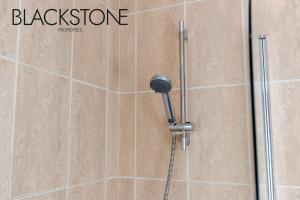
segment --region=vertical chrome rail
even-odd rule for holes
[[[179,22],[179,35],[180,41],[179,39],[180,57],[180,94],[181,114],[181,123],[184,124],[187,122],[186,109],[186,81],[185,77],[186,73],[186,55],[185,44],[188,38],[187,36],[187,32],[185,29],[184,23],[181,19]],[[190,140],[189,135],[186,131],[183,131],[181,137],[181,148],[182,150],[186,150]]]
[[[270,110],[270,100],[269,87],[268,72],[267,51],[267,47],[266,36],[264,35],[260,35],[259,38],[260,57],[261,73],[261,83],[263,107],[264,132],[265,140],[265,150],[266,162],[267,178],[267,182],[268,200],[275,200],[275,195],[274,180],[273,171],[272,150],[271,125]]]

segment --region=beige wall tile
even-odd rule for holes
[[[0,163],[0,199],[7,198],[7,193],[9,176],[10,160],[10,155],[12,123],[13,112],[12,111],[13,105],[14,83],[14,72],[15,70],[14,63],[0,59],[0,103],[1,101],[0,112],[0,158],[1,162]]]
[[[296,200],[300,199],[300,192],[299,188],[295,189],[297,188],[284,188],[278,187],[277,190],[277,197],[278,199],[291,200]]]
[[[118,12],[119,6],[119,0],[109,0],[109,5],[110,9],[115,10],[113,11]]]
[[[253,2],[253,16],[254,56],[256,69],[259,70],[258,51],[259,53],[258,42],[258,35],[263,34],[267,35],[268,41],[268,57],[270,72],[270,80],[276,80],[300,78],[300,67],[296,67],[300,65],[300,45],[299,47],[300,39],[299,35],[300,26],[299,22],[300,18],[300,3],[296,0],[288,0],[284,1],[276,0],[261,0]]]
[[[116,179],[112,180],[110,180],[107,182],[106,199],[109,200],[118,200],[118,191],[119,193],[118,186],[118,180]]]
[[[106,175],[109,177],[118,175],[118,141],[119,137],[118,133],[119,125],[119,95],[114,93],[109,92],[108,95],[108,106],[107,127],[108,125],[107,132],[107,155],[106,153],[107,159],[107,168]]]
[[[189,86],[201,86],[238,83],[244,83],[243,40],[242,28],[241,1],[239,0],[226,1],[218,0],[212,0],[210,1],[203,1],[196,3],[188,4],[187,9],[187,28],[189,32],[188,53],[188,82]]]
[[[274,153],[274,166],[276,177],[276,184],[291,185],[300,185],[300,171],[298,167],[300,163],[300,151],[299,153],[300,138],[298,133],[300,117],[300,108],[299,104],[300,98],[300,82],[292,82],[288,83],[272,84],[271,87],[271,102],[272,124],[273,145]]]
[[[12,9],[14,8],[18,8],[18,0],[10,0],[8,1],[1,1],[0,4],[0,8],[1,12],[0,17],[0,45],[1,43],[0,50],[0,54],[6,56],[13,58],[16,56],[16,51],[17,31],[17,26],[13,26],[12,23],[12,17],[11,19],[12,13]]]
[[[65,191],[61,191],[59,192],[55,192],[47,194],[41,195],[34,197],[23,198],[26,200],[65,200],[66,198],[66,193]],[[13,200],[20,200],[17,198],[15,199]]]
[[[108,85],[109,89],[116,91],[119,91],[119,25],[117,25],[114,23],[109,26],[109,49],[108,68]]]
[[[259,198],[262,200],[268,200],[267,187],[267,185],[265,184],[263,184],[259,186]]]
[[[106,103],[105,91],[77,83],[73,83],[72,100],[72,107],[71,130],[71,135],[70,170],[71,177],[70,175],[71,184],[75,184],[84,183],[92,181],[96,181],[104,177],[105,155],[105,133],[106,127],[105,123],[106,111],[105,107]]]
[[[140,180],[139,180],[137,180],[136,187],[137,187],[136,191],[137,199],[140,200],[145,200],[162,199],[164,194],[164,188],[165,182],[163,181]],[[186,183],[182,182],[173,182],[171,188],[170,187],[169,199],[172,200],[185,200],[187,199],[186,194]]]
[[[232,182],[249,183],[248,141],[248,132],[246,124],[245,101],[245,88],[241,86],[236,87],[230,87],[195,90],[189,91],[189,106],[190,120],[196,124],[196,130],[192,136],[189,151],[190,177],[192,180],[211,181]]]
[[[135,89],[135,16],[133,15],[134,16],[129,16],[128,21],[129,26],[122,26],[120,29],[120,91],[123,92],[134,91]]]
[[[138,26],[137,51],[138,56],[137,59],[138,64],[137,71],[137,86],[138,90],[149,90],[149,81],[154,74],[161,73],[169,75],[173,82],[174,87],[179,87],[179,60],[178,23],[179,19],[183,18],[183,6],[178,6],[170,8],[150,12],[144,13],[137,16],[138,17],[137,28]]]
[[[134,176],[135,148],[135,99],[134,95],[120,95],[120,117],[119,140],[119,154],[120,152],[119,159],[119,175],[122,176]]]
[[[201,199],[214,200],[214,199],[219,200],[248,200],[250,196],[250,187],[246,186],[230,185],[218,185],[214,184],[208,185],[198,184],[194,183],[196,184],[191,184],[190,189],[191,200],[197,200]]]
[[[83,27],[83,32],[74,34],[74,40],[73,73],[73,77],[80,80],[95,84],[96,85],[104,87],[106,86],[107,76],[107,25],[99,26],[94,26],[90,25]],[[89,6],[103,9],[105,7],[99,6],[99,2],[94,0],[84,1],[78,1],[75,2],[75,7],[85,8]]]
[[[118,180],[119,188],[119,199],[126,200],[134,200],[134,180],[132,179],[120,179]]]
[[[71,33],[64,33],[57,31],[57,26],[44,26],[38,23],[31,26],[22,26],[20,36],[20,62],[36,66],[59,73],[66,75],[70,75],[71,59]],[[50,8],[48,7],[60,9],[72,7],[72,0],[52,1],[46,4],[42,1],[34,0],[23,0],[22,3],[22,7],[32,12],[27,12],[28,15],[33,12],[38,7],[40,11],[45,10]]]
[[[153,93],[138,94],[137,99],[137,130],[136,134],[137,140],[137,176],[148,177],[157,177],[164,178],[167,174],[171,145],[171,135],[169,131],[168,124],[161,95]],[[174,178],[179,179],[184,179],[186,176],[186,153],[180,150],[180,145],[178,140],[175,162],[176,162],[174,169]],[[179,108],[179,93],[175,93],[171,96],[173,97],[175,112],[179,116],[178,108]]]
[[[15,138],[13,164],[12,189],[13,196],[64,186],[66,179],[67,155],[68,124],[69,100],[69,80],[40,71],[35,70],[31,68],[20,66],[18,82],[18,89],[16,107],[16,119]]]
[[[91,184],[77,187],[71,188],[69,192],[69,200],[102,200],[104,196],[104,183],[94,183],[96,184]]]
[[[176,4],[183,3],[183,0],[137,0],[137,9],[139,10],[143,10],[157,8],[165,6],[168,6]]]
[[[123,9],[128,9],[128,13],[131,13],[135,11],[135,5],[137,0],[120,0],[120,8]]]

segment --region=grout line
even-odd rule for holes
[[[195,86],[187,87],[187,90],[193,90],[210,89],[218,88],[235,87],[248,86],[251,84],[247,83],[234,83],[232,84],[221,84],[202,86]],[[151,90],[138,90],[136,91],[125,91],[120,92],[114,91],[113,92],[123,95],[136,94],[142,94],[153,93],[153,91]],[[296,79],[276,80],[271,80],[270,82],[271,84],[286,83],[296,82],[300,82],[300,79]],[[181,89],[179,88],[173,88],[172,91],[178,91]],[[257,81],[253,84],[257,85],[260,84],[260,81]]]
[[[298,185],[282,185],[278,184],[275,186],[279,188],[290,189],[300,189],[300,186]]]
[[[105,153],[104,174],[104,200],[106,200],[107,194],[107,165],[108,157],[108,135],[108,91],[107,91],[109,87],[109,57],[110,52],[109,43],[110,38],[109,36],[110,30],[107,26],[106,33],[106,48],[107,52],[106,59],[106,80],[106,103],[105,101],[106,106],[105,119],[106,117],[105,138]]]
[[[69,193],[70,179],[71,173],[70,169],[71,155],[71,145],[72,127],[72,98],[73,82],[72,78],[73,78],[74,57],[74,34],[72,31],[71,36],[71,58],[70,75],[71,79],[70,79],[69,98],[69,120],[68,125],[69,129],[68,136],[68,141],[67,164],[67,176],[66,185],[67,189],[66,194],[66,199],[69,200]],[[72,6],[74,9],[75,5],[75,0],[72,0]]]
[[[224,185],[241,186],[250,186],[252,185],[248,183],[234,182],[229,182],[211,181],[205,181],[191,180],[188,182],[195,184],[215,185]],[[128,176],[120,176],[118,177],[113,177],[113,179],[133,179],[147,181],[161,181],[163,182],[167,179],[165,178],[160,178],[150,177],[146,177]],[[172,179],[173,182],[186,182],[186,180],[184,179]],[[299,187],[300,189],[300,186]]]
[[[205,1],[209,1],[207,0],[196,0],[188,1],[184,0],[184,2],[180,3],[170,4],[172,5],[167,5],[159,7],[146,9],[142,10],[137,10],[137,8],[134,12],[130,12],[126,14],[129,15],[127,16],[134,15],[145,13],[156,11],[158,11],[164,9],[170,8],[178,6],[184,6],[189,4],[201,2]]]
[[[166,180],[166,178],[159,178],[149,177],[145,177],[129,176],[120,176],[117,178],[122,179],[134,179],[138,180],[151,181],[160,181],[165,182]],[[172,182],[186,182],[186,180],[180,179],[172,179]]]
[[[187,90],[192,90],[209,89],[217,88],[234,87],[247,86],[250,84],[238,83],[236,84],[230,84],[218,85],[202,86],[187,87]],[[138,94],[153,93],[153,90],[139,90],[141,91],[136,91],[122,92],[118,92],[122,95],[123,93],[123,95],[130,94]],[[179,88],[173,88],[172,91],[178,91],[181,89]]]
[[[77,83],[80,83],[84,85],[92,87],[98,89],[106,91],[111,91],[109,89],[99,86],[89,83],[76,79],[71,78],[73,79],[71,80]]]
[[[92,83],[91,83],[77,79],[61,74],[45,69],[28,64],[22,63],[18,63],[23,66],[24,66],[47,73],[67,79],[72,79],[73,82],[81,83],[82,84],[98,89],[111,92],[111,93],[124,95],[127,94],[138,94],[149,93],[153,92],[152,90],[148,90],[124,91],[118,91],[110,89],[106,87],[99,86]],[[204,89],[217,88],[232,87],[243,86],[247,86],[250,84],[248,83],[235,83],[231,84],[220,84],[204,86],[195,86],[187,87],[187,90],[193,90]],[[269,82],[273,84],[280,83],[299,82],[300,82],[300,79],[294,78],[296,79],[276,80],[272,80]],[[174,91],[179,91],[179,88],[175,88],[171,90]],[[256,80],[255,84],[259,84],[261,82]]]
[[[137,17],[138,17],[135,13],[134,15],[134,86],[135,92],[137,89],[137,72],[138,64],[137,60],[138,54],[138,21]],[[137,176],[137,93],[135,93],[134,96],[134,175]],[[134,187],[134,200],[137,200],[137,181],[135,178],[133,183]],[[134,10],[137,11],[137,1],[139,0],[135,0],[134,3]]]
[[[58,73],[50,70],[46,69],[36,66],[29,64],[25,64],[27,63],[20,62],[20,65],[34,69],[40,71],[53,75],[67,79],[71,79],[69,76]]]
[[[60,187],[62,188],[57,188],[46,191],[37,192],[35,193],[31,193],[26,195],[18,196],[14,197],[13,200],[19,200],[26,199],[34,197],[36,197],[49,194],[57,192],[59,192],[63,191],[67,189],[67,187]]]
[[[235,87],[246,86],[250,84],[240,83],[235,83],[233,84],[220,84],[205,86],[201,86],[189,87],[186,89],[190,90],[205,89],[223,88],[228,87]]]
[[[13,200],[18,200],[25,199],[29,198],[36,197],[49,194],[66,190],[79,187],[83,187],[86,186],[103,182],[103,180],[96,180],[98,181],[93,181],[79,184],[68,186],[70,187],[62,187],[50,189],[51,190],[42,191],[31,193],[24,195],[20,195],[13,198]]]
[[[98,89],[105,90],[103,91],[108,91],[115,94],[120,94],[120,92],[106,88],[106,87],[99,86],[92,83],[91,83],[77,79],[61,74],[38,67],[29,64],[19,63],[22,65],[26,67],[27,67],[40,71],[56,76],[71,80],[74,82],[75,82],[88,86]]]
[[[270,83],[272,84],[285,83],[296,82],[300,82],[300,79],[295,78],[297,79],[293,79],[281,80],[271,80]],[[259,83],[261,82],[257,82],[255,83]]]
[[[248,183],[244,183],[230,182],[226,182],[210,181],[201,181],[191,180],[190,183],[196,184],[211,185],[221,185],[236,186],[246,186],[251,187],[252,185]]]
[[[16,51],[15,69],[14,84],[13,102],[12,113],[12,124],[10,150],[10,157],[9,172],[8,189],[7,194],[7,198],[11,198],[12,194],[12,186],[13,166],[14,146],[15,133],[16,117],[16,105],[17,99],[18,79],[18,71],[20,47],[20,32],[21,30],[20,25],[17,29],[17,33],[16,38],[17,36]],[[21,0],[19,0],[18,2],[18,6],[21,10]]]
[[[117,117],[118,123],[118,138],[117,151],[118,155],[117,162],[118,169],[117,172],[117,176],[121,175],[120,174],[120,119],[121,105],[120,90],[121,86],[120,82],[121,72],[121,62],[120,58],[121,52],[120,50],[121,46],[121,29],[119,25],[118,28],[118,106],[118,113]],[[120,198],[120,183],[118,179],[117,181],[117,200],[121,199]],[[122,0],[118,0],[118,6],[120,9],[120,1]]]
[[[109,11],[110,11],[114,14],[118,16],[120,14],[114,10],[114,9],[109,7],[109,1],[108,1],[106,6],[106,3],[102,2],[104,1],[99,0],[99,3],[107,9],[109,9]]]
[[[191,4],[201,2],[208,1],[210,0],[189,0],[191,1],[187,1],[186,4]]]
[[[129,13],[127,14],[128,16],[133,15],[137,15],[145,13],[157,11],[161,10],[175,7],[179,6],[183,6],[185,4],[183,3],[175,3],[177,4],[168,5],[155,8],[153,8],[137,11],[137,10],[134,12]]]

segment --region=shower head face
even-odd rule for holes
[[[170,79],[166,75],[158,74],[159,75],[154,75],[151,79],[150,84],[151,90],[152,88],[155,92],[162,93],[166,93],[170,92],[172,88],[172,84]]]

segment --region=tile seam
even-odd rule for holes
[[[104,180],[102,179],[100,180],[94,181],[78,184],[76,184],[68,186],[55,188],[47,190],[35,192],[22,195],[18,195],[10,198],[14,200],[25,199],[35,197],[36,197],[53,193],[66,190],[75,188],[82,187],[95,184],[104,182]]]
[[[16,49],[16,57],[14,70],[14,89],[13,96],[12,115],[12,128],[10,137],[10,157],[9,164],[8,179],[9,177],[7,188],[7,198],[9,198],[10,199],[12,195],[12,188],[13,166],[14,148],[14,144],[16,124],[16,107],[17,99],[18,79],[18,72],[19,64],[20,44],[20,33],[21,29],[19,26],[17,29],[16,40],[17,38]],[[21,0],[19,0],[18,2],[18,6],[21,10]]]
[[[66,195],[66,199],[69,200],[69,192],[71,171],[70,172],[71,168],[71,145],[72,127],[72,98],[73,92],[72,94],[73,86],[73,76],[74,58],[74,34],[72,31],[71,38],[71,58],[70,73],[69,100],[69,111],[68,115],[69,119],[68,126],[69,130],[68,135],[67,160],[67,169],[66,188],[67,186]],[[75,5],[75,0],[72,0],[72,6],[74,9]]]

